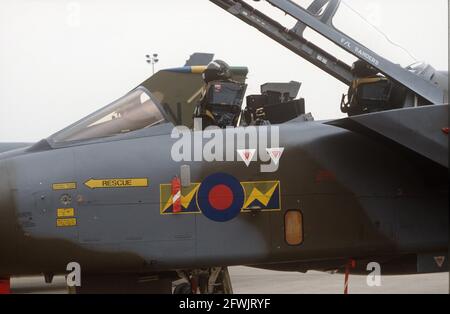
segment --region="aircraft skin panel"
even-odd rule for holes
[[[386,111],[351,117],[345,119],[329,122],[329,124],[339,126],[348,129],[363,133],[374,132],[407,148],[443,166],[448,168],[448,133],[446,133],[446,128],[448,131],[448,105],[436,105],[429,106]]]
[[[0,154],[3,153],[14,150],[27,147],[31,145],[32,144],[24,143],[0,143]]]
[[[260,265],[287,262],[306,262],[316,259],[335,261],[344,256],[364,257],[378,255],[399,255],[412,252],[446,250],[448,226],[441,224],[448,211],[448,194],[424,185],[421,175],[405,157],[393,152],[382,144],[357,133],[317,122],[288,123],[280,126],[281,144],[286,150],[278,172],[262,174],[258,163],[251,164],[190,162],[192,183],[202,183],[206,178],[219,172],[233,177],[247,187],[247,194],[255,197],[248,202],[272,207],[269,211],[241,211],[236,219],[226,222],[213,221],[202,213],[161,215],[161,185],[169,184],[180,171],[180,165],[169,158],[174,141],[169,134],[82,145],[22,155],[0,161],[0,225],[0,238],[12,241],[0,241],[0,249],[5,257],[0,260],[1,275],[10,274],[41,273],[45,270],[65,270],[65,266],[74,259],[89,272],[103,271],[115,272],[132,270],[139,273],[145,273],[202,266],[231,265]],[[294,246],[286,244],[284,231],[285,215],[289,210],[300,210],[303,216],[303,242]],[[279,203],[274,196],[276,182],[280,182]],[[414,241],[417,230],[430,236]],[[201,206],[202,202],[197,194],[192,200]],[[18,227],[8,223],[4,221],[16,221]],[[260,192],[251,193],[256,186]]]

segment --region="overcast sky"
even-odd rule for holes
[[[232,65],[249,66],[249,94],[257,93],[261,84],[271,81],[280,82],[295,80],[303,82],[301,96],[306,98],[307,108],[317,119],[342,118],[339,108],[341,96],[347,90],[345,86],[213,4],[206,0],[77,0],[1,0],[0,5],[0,142],[25,141],[37,141],[46,137],[120,97],[151,75],[151,68],[145,62],[145,54],[156,52],[160,54],[159,69],[183,65],[188,56],[194,52],[210,52]],[[358,11],[392,40],[404,47],[417,59],[426,61],[438,69],[448,70],[448,0],[344,0],[341,13],[336,17],[335,24],[378,52],[405,66],[415,60],[400,49],[385,49],[380,38],[384,38],[354,13],[350,7]],[[293,21],[260,2],[257,7],[279,18],[289,26],[293,26]],[[345,61],[353,60],[322,40],[324,44]],[[301,4],[311,2],[307,0],[298,0]],[[318,38],[313,34],[307,34],[311,39]]]

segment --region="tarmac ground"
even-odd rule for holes
[[[342,294],[344,289],[344,274],[331,274],[315,272],[309,272],[305,274],[299,273],[279,272],[262,270],[243,267],[230,267],[230,274],[235,294]],[[444,273],[433,274],[402,276],[383,276],[380,287],[368,287],[366,276],[350,276],[349,288],[351,293],[358,294],[449,294],[449,273]],[[43,277],[34,277],[12,278],[11,284],[12,292],[22,294],[67,294],[64,276],[55,277],[52,284],[46,284]]]

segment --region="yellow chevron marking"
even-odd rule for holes
[[[194,188],[186,195],[182,195],[181,198],[181,204],[183,208],[187,209],[191,203],[197,192],[200,186],[200,184],[194,184]],[[173,199],[171,193],[171,186],[170,184],[168,185],[161,185],[161,190],[166,189],[165,193],[168,193],[168,199],[163,208],[162,212],[165,212],[173,203]],[[185,188],[182,188],[182,192],[184,192],[183,189]]]
[[[196,194],[198,189],[199,189],[200,185],[199,185],[195,188],[189,193],[185,196],[182,196],[181,199],[181,204],[183,208],[188,208],[189,206]]]
[[[256,200],[260,202],[265,206],[267,206],[271,199],[274,193],[278,186],[278,182],[268,191],[266,193],[262,193],[260,190],[255,187],[250,194],[247,199],[247,201],[244,205],[244,208],[248,208],[250,204]]]
[[[164,206],[162,212],[164,212],[172,205],[173,201],[171,197],[170,196],[167,202]]]

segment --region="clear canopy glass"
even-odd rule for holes
[[[88,140],[109,137],[151,127],[157,125],[168,122],[161,107],[148,91],[142,88],[138,88],[119,100],[54,135],[49,139],[56,143]]]

